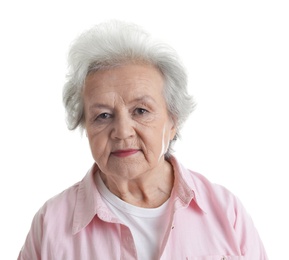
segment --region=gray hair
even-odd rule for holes
[[[84,130],[84,112],[82,95],[82,91],[87,75],[101,69],[107,69],[129,63],[133,63],[150,64],[156,67],[163,75],[165,84],[164,89],[164,95],[167,105],[168,112],[176,124],[177,132],[175,139],[179,136],[179,132],[181,127],[193,110],[194,106],[194,101],[187,91],[187,76],[184,68],[175,50],[166,44],[152,39],[150,35],[138,26],[134,24],[117,21],[112,21],[97,25],[80,35],[73,43],[70,49],[68,57],[68,68],[67,81],[64,86],[63,95],[63,100],[66,111],[67,125],[71,131],[79,127]],[[170,155],[171,144],[167,154]]]

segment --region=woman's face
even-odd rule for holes
[[[151,171],[156,171],[160,170],[164,163],[164,155],[167,151],[170,140],[172,140],[176,132],[173,121],[167,112],[167,108],[163,93],[164,81],[160,72],[154,66],[131,64],[105,70],[98,71],[87,76],[83,92],[85,120],[85,126],[92,154],[95,161],[100,169],[105,175],[130,179],[137,178]]]

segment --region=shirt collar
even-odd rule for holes
[[[191,171],[187,169],[181,164],[178,161],[173,155],[169,159],[170,163],[173,165],[175,177],[174,189],[176,193],[176,195],[180,200],[182,202],[182,206],[187,206],[191,203],[192,199],[197,205],[204,213],[208,212],[208,207],[203,197],[203,191],[202,187],[203,185],[198,176],[202,176],[197,173]]]
[[[105,203],[102,199],[100,194],[95,184],[94,175],[98,170],[97,164],[94,164],[83,179],[79,184],[78,189],[74,214],[73,220],[72,233],[75,234],[88,225],[97,213],[99,218],[105,221],[112,222],[120,222],[111,212],[108,208]],[[169,160],[173,166],[175,175],[175,181],[173,189],[177,196],[181,202],[182,206],[188,206],[191,202],[193,200],[203,212],[207,212],[206,205],[202,198],[200,188],[198,186],[202,185],[198,178],[193,178],[193,174],[197,174],[190,171],[185,168],[178,162],[174,156],[171,156]]]
[[[88,225],[97,213],[99,218],[105,221],[110,222],[119,222],[112,214],[102,199],[100,194],[96,187],[94,179],[94,175],[97,174],[98,168],[96,164],[94,164],[83,179],[79,184],[78,189],[74,214],[73,220],[72,233],[75,234]]]

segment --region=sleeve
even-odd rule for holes
[[[43,218],[42,209],[40,209],[36,214],[33,219],[31,227],[24,244],[21,250],[17,259],[18,260],[32,260],[30,259],[37,260],[41,260],[41,249],[43,230]]]
[[[244,259],[249,260],[268,260],[264,247],[257,231],[251,218],[248,214],[240,201],[236,197],[235,206],[235,217],[234,228],[236,232],[237,236],[239,240],[241,250],[243,255],[244,255]]]

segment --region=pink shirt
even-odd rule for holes
[[[171,158],[171,162],[174,167],[175,175],[175,182],[169,203],[170,212],[164,220],[168,226],[159,245],[159,259],[223,260],[227,259],[266,260],[267,258],[265,251],[252,221],[237,198],[224,188],[210,182],[206,178],[199,174],[186,169],[178,163],[175,158]],[[121,223],[111,212],[103,200],[94,183],[94,175],[98,169],[95,164],[80,183],[76,184],[48,201],[44,205],[36,214],[24,245],[17,259],[34,260],[38,259],[47,260],[53,260],[122,259],[126,260],[137,259],[137,255],[133,238],[129,228]]]

